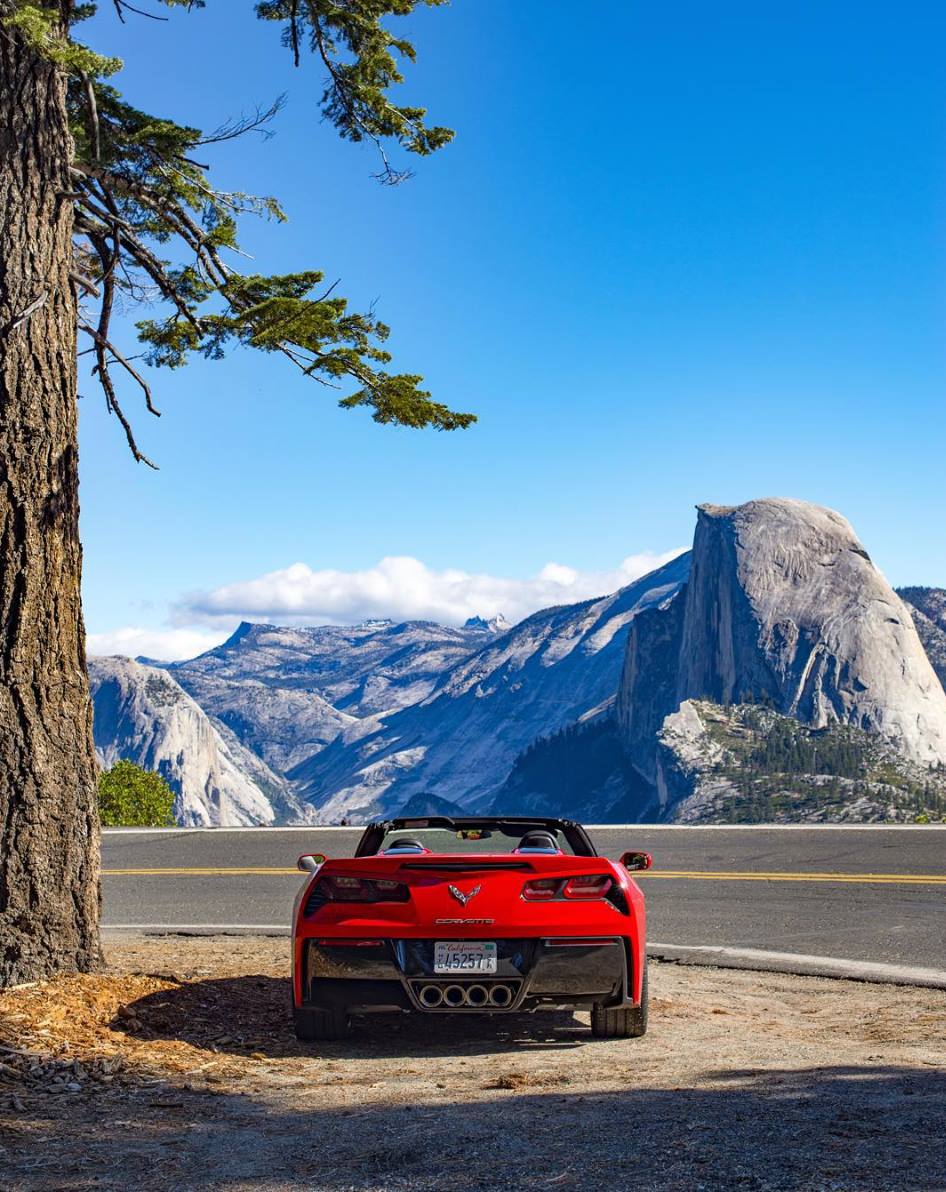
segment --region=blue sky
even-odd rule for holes
[[[206,11],[119,25],[105,4],[85,39],[127,60],[119,83],[140,106],[210,128],[285,90],[289,99],[270,140],[249,138],[216,151],[219,184],[280,197],[290,224],[246,223],[243,244],[265,272],[317,266],[359,307],[376,299],[400,370],[422,372],[437,398],[480,415],[477,427],[451,435],[380,428],[274,358],[239,351],[225,361],[153,376],[163,418],[136,417],[141,446],[162,466],[157,474],[132,463],[93,383],[79,378],[86,616],[93,649],[180,655],[221,637],[238,618],[352,620],[368,614],[460,616],[473,608],[515,616],[551,598],[577,598],[630,575],[690,541],[697,502],[734,503],[765,494],[802,497],[843,511],[891,582],[945,584],[946,330],[946,7],[933,4],[593,3],[581,24],[565,0],[459,0],[404,21],[420,53],[402,93],[458,132],[453,146],[415,165],[416,177],[396,190],[376,185],[371,150],[340,143],[317,115],[320,74],[312,60],[294,72],[273,26],[254,19],[250,0],[211,0]]]

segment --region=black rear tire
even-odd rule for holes
[[[297,1039],[308,1042],[315,1041],[334,1041],[347,1038],[351,1032],[350,1018],[345,1008],[319,1009],[293,1007],[293,1014],[295,1032]]]
[[[594,1036],[600,1038],[636,1038],[646,1035],[648,1020],[648,977],[647,964],[645,959],[641,1000],[639,1007],[625,1008],[620,1007],[614,1008],[596,1005],[591,1008],[591,1028]]]

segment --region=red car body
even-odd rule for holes
[[[338,1038],[348,1033],[351,1013],[403,1011],[425,1014],[499,1014],[549,1008],[590,1008],[594,1033],[606,1036],[644,1034],[647,1004],[644,896],[627,870],[649,867],[648,854],[628,853],[619,864],[597,856],[587,834],[571,821],[539,818],[477,817],[462,818],[428,817],[368,824],[353,858],[330,859],[304,854],[299,865],[312,873],[296,898],[293,916],[293,1012],[299,1038]]]

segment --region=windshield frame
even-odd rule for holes
[[[597,852],[584,829],[574,821],[548,817],[473,816],[463,817],[430,816],[426,817],[399,817],[385,821],[373,821],[366,826],[355,851],[354,857],[377,856],[385,836],[392,832],[442,828],[447,831],[474,830],[478,828],[498,828],[513,836],[517,834],[521,837],[528,831],[549,831],[562,834],[575,856],[597,856]]]

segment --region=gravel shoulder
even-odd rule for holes
[[[382,1190],[584,1188],[591,1184],[654,1189],[946,1189],[946,991],[752,972],[653,964],[650,1033],[642,1040],[592,1040],[584,1015],[541,1014],[504,1019],[366,1018],[346,1044],[300,1045],[292,1035],[288,1012],[288,940],[246,937],[128,937],[112,940],[104,974],[64,978],[0,993],[0,1187],[7,1189],[176,1188]]]

